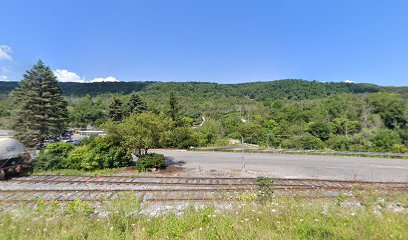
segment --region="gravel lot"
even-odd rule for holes
[[[186,168],[188,173],[197,176],[213,175],[224,176],[262,176],[289,178],[313,178],[324,179],[347,180],[386,181],[395,181],[408,182],[408,160],[398,159],[358,157],[323,156],[301,155],[272,154],[262,153],[261,154],[251,153],[207,152],[172,150],[165,150],[159,149],[152,152],[162,153],[166,156],[170,164],[181,167]],[[245,163],[245,171],[242,173],[242,156]]]

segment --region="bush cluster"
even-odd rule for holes
[[[89,170],[95,170],[128,166],[129,162],[131,159],[131,152],[128,150],[122,147],[112,139],[108,137],[97,137],[84,143],[79,146],[75,147],[68,143],[61,143],[61,142],[49,144],[40,153],[33,162],[34,170],[49,170],[66,169]]]
[[[153,169],[151,168],[161,169],[165,168],[166,164],[164,155],[160,154],[152,153],[151,154],[147,154],[139,157],[138,161],[137,159],[136,167],[138,171],[142,172],[147,171]]]
[[[34,170],[48,170],[65,169],[69,168],[70,162],[69,164],[68,157],[69,153],[74,149],[74,146],[68,143],[62,142],[54,143],[48,144],[44,150],[37,156],[33,162],[33,166]]]

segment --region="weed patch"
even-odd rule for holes
[[[271,201],[249,204],[240,202],[230,208],[223,209],[212,206],[200,208],[189,207],[184,210],[181,215],[172,211],[159,215],[141,214],[141,204],[135,194],[130,193],[121,195],[115,200],[94,206],[90,203],[77,200],[70,203],[48,202],[38,199],[36,207],[26,205],[12,211],[0,211],[0,239],[29,239],[36,240],[51,239],[55,240],[70,239],[183,239],[405,239],[408,234],[408,220],[406,213],[393,211],[387,208],[381,208],[381,215],[374,213],[370,205],[362,202],[358,209],[350,209],[339,205],[337,200],[319,200],[301,199],[286,197],[274,197]],[[407,206],[407,197],[396,200],[404,206]],[[389,199],[384,199],[384,206],[388,204]],[[370,197],[367,202],[373,202]]]
[[[256,183],[258,184],[260,190],[259,195],[259,200],[263,201],[272,199],[274,191],[274,185],[273,187],[274,182],[272,179],[265,177],[259,177],[256,179]]]

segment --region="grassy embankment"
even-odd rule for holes
[[[109,169],[104,169],[92,171],[80,170],[72,169],[68,169],[48,170],[44,171],[38,170],[34,171],[32,175],[67,175],[88,176],[96,176],[109,175],[119,173],[124,171],[126,169],[122,168],[107,168]],[[136,171],[136,169],[134,173],[138,173]]]
[[[346,199],[342,198],[335,200],[314,200],[280,197],[261,204],[243,201],[239,202],[234,208],[225,210],[218,210],[212,206],[197,210],[192,208],[184,210],[183,216],[172,213],[163,214],[155,217],[137,214],[141,208],[138,200],[125,195],[116,201],[103,204],[98,210],[109,214],[97,214],[91,205],[85,202],[77,201],[72,202],[62,208],[58,203],[48,203],[38,200],[38,208],[27,207],[12,211],[0,211],[0,239],[134,239],[382,239],[407,239],[408,233],[408,218],[407,214],[395,212],[386,207],[388,199],[376,203],[378,197],[372,196],[364,198],[359,206],[344,206]],[[400,202],[407,208],[408,200],[406,195],[401,198],[391,200]]]

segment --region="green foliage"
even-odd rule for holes
[[[169,106],[168,113],[171,119],[176,123],[180,122],[179,121],[179,105],[178,100],[174,93],[175,92],[171,92],[169,96]]]
[[[93,98],[89,95],[87,95],[78,102],[73,104],[69,109],[70,125],[77,127],[85,127],[89,124],[94,125],[98,125],[105,121],[106,116],[102,107],[102,100],[99,98]]]
[[[146,154],[139,157],[136,163],[136,169],[140,172],[148,171],[152,169],[152,168],[161,169],[165,168],[166,166],[165,159],[164,155],[160,154],[152,153],[150,154]]]
[[[227,84],[198,83],[194,82],[180,83],[136,83],[73,85],[82,87],[95,86],[95,92],[99,92],[105,87],[111,87],[114,94],[104,94],[93,97],[87,96],[80,98],[68,94],[69,110],[71,126],[85,126],[89,124],[101,127],[111,125],[115,127],[106,127],[115,137],[115,141],[123,141],[125,147],[135,152],[147,150],[152,147],[171,147],[186,148],[190,146],[214,146],[226,143],[230,139],[240,140],[244,136],[244,142],[277,148],[312,149],[326,149],[350,151],[380,151],[371,142],[377,131],[390,129],[399,134],[399,139],[390,147],[385,147],[393,152],[404,152],[408,145],[408,123],[407,92],[406,88],[389,88],[366,84],[324,83],[295,80],[285,80],[261,83]],[[161,125],[154,121],[149,125],[134,126],[128,120],[129,130],[114,125],[122,125],[119,111],[128,112],[128,103],[133,101],[142,106],[141,110],[135,110],[135,115],[148,109],[153,114],[164,120],[157,134],[149,130]],[[14,111],[6,103],[4,108],[6,112],[0,119],[0,125],[7,126]],[[138,91],[129,95],[117,95],[118,88],[124,88],[118,92],[129,94],[134,90],[125,89],[124,85],[130,88],[136,87]],[[108,115],[113,122],[105,123]],[[151,121],[147,117],[143,121]],[[116,97],[118,102],[111,100]],[[124,103],[120,108],[120,102]]]
[[[370,96],[369,100],[374,108],[374,113],[378,113],[384,121],[385,126],[392,129],[400,127],[402,128],[407,125],[408,121],[407,116],[407,109],[408,105],[406,100],[401,98],[398,94],[381,93],[377,93]]]
[[[399,129],[398,134],[399,132],[400,138],[405,142],[403,143],[408,144],[408,126],[402,129]]]
[[[259,177],[256,179],[256,183],[258,184],[260,190],[259,192],[258,199],[262,201],[267,200],[271,200],[273,196],[274,190],[274,186],[273,188],[274,182],[272,179],[265,177]]]
[[[118,145],[112,138],[106,137],[96,137],[90,144],[78,147],[73,151],[69,154],[68,161],[72,163],[73,168],[77,168],[85,170],[92,171],[100,169],[111,168],[115,168],[128,166],[129,162],[131,158],[131,152],[124,148]]]
[[[219,122],[214,120],[215,119],[208,119],[198,131],[194,134],[195,140],[196,138],[199,146],[203,146],[210,145],[215,143],[217,139],[222,138],[222,133],[223,131],[222,126]]]
[[[58,83],[66,96],[75,96],[96,95],[108,93],[125,94],[141,91],[179,92],[184,89],[190,95],[203,95],[208,97],[225,93],[234,96],[248,96],[259,100],[288,98],[289,99],[307,99],[336,94],[341,93],[367,93],[392,91],[397,93],[406,91],[404,87],[398,88],[383,87],[370,84],[353,84],[329,82],[325,83],[310,81],[289,79],[266,82],[262,82],[235,84],[221,84],[201,82],[143,82],[120,82],[82,83],[62,82]],[[0,94],[7,94],[17,87],[17,83],[13,82],[4,82],[0,87]]]
[[[182,149],[186,149],[190,147],[193,147],[198,145],[197,141],[198,140],[193,137],[193,131],[191,128],[187,127],[178,127],[180,128],[176,128],[172,131],[171,138],[171,142],[173,143],[169,144],[173,147],[181,148]]]
[[[171,211],[153,216],[139,213],[141,208],[140,200],[135,198],[135,194],[119,194],[116,199],[99,204],[97,210],[92,203],[77,200],[70,204],[54,202],[48,203],[39,199],[36,208],[26,204],[17,209],[0,211],[0,225],[2,229],[0,233],[0,239],[29,239],[36,240],[51,239],[55,240],[70,239],[181,239],[405,239],[408,234],[408,220],[405,214],[378,205],[381,216],[373,212],[373,208],[363,201],[360,207],[354,208],[345,208],[335,200],[321,199],[321,200],[287,197],[276,197],[272,201],[259,204],[231,204],[233,210],[229,209],[218,209],[213,206],[199,208],[193,207],[184,209],[181,214],[176,214]],[[396,200],[387,198],[386,201],[400,202],[400,199]],[[97,213],[109,213],[104,216]],[[402,205],[407,205],[405,200]]]
[[[259,125],[250,123],[248,124],[242,124],[239,126],[238,131],[245,142],[255,144],[259,143],[262,139],[262,135],[263,135],[262,131],[262,127]]]
[[[222,125],[222,126],[225,130],[226,137],[232,134],[238,133],[238,129],[239,126],[242,122],[238,114],[232,113],[234,114],[229,114],[221,118],[220,121]],[[238,135],[238,137],[240,137],[239,134]]]
[[[126,114],[126,116],[128,116],[132,114],[137,114],[142,113],[147,111],[147,107],[145,102],[142,99],[139,94],[133,93],[130,96],[130,98],[127,104],[127,107],[125,112]]]
[[[44,150],[43,149],[33,162],[33,166],[36,171],[44,171],[64,169],[68,169],[92,171],[103,169],[123,167],[128,166],[131,157],[131,153],[109,137],[97,137],[87,144],[83,144],[79,146],[75,147],[68,143],[56,143],[48,144]]]
[[[356,133],[358,131],[359,125],[360,124],[359,121],[352,121],[346,118],[335,118],[332,123],[334,130],[334,131],[336,134],[340,134],[348,136],[350,134]]]
[[[370,141],[372,145],[371,148],[372,151],[383,152],[390,152],[392,151],[394,147],[398,149],[398,145],[401,144],[401,140],[397,132],[390,130],[378,130],[374,136]]]
[[[238,197],[238,201],[239,200],[245,203],[251,203],[257,200],[260,197],[255,193],[247,193],[243,192],[245,193],[239,193]]]
[[[110,120],[117,122],[121,121],[123,117],[123,104],[121,100],[115,97],[112,100],[111,104],[109,105],[108,116]]]
[[[396,143],[391,147],[390,152],[397,153],[408,153],[408,147],[404,145],[399,143]]]
[[[39,170],[35,171],[34,175],[37,174],[62,175],[82,176],[103,176],[115,174],[119,173],[124,169],[118,168],[111,168],[107,169],[103,169],[91,171],[84,170],[78,169],[66,169],[46,170]]]
[[[329,139],[331,133],[331,129],[329,125],[329,124],[322,122],[313,122],[308,125],[308,132],[312,135],[324,141],[328,139]]]
[[[323,148],[323,143],[320,139],[313,136],[309,134],[306,134],[302,136],[295,136],[282,142],[282,146],[285,148],[292,149],[314,150],[318,150]]]
[[[263,126],[266,130],[270,131],[274,131],[278,125],[278,123],[273,119],[268,119],[268,120],[264,122]]]
[[[300,138],[302,146],[301,150],[302,149],[309,150],[318,149],[322,149],[323,147],[323,142],[318,138],[306,134]]]
[[[337,151],[348,151],[352,150],[353,141],[352,140],[350,137],[343,136],[341,135],[337,135],[339,136],[334,136],[329,139],[328,138],[327,144],[330,149]]]
[[[162,145],[168,142],[171,135],[171,131],[173,124],[172,120],[162,115],[158,115],[151,112],[144,113],[131,115],[118,124],[109,123],[104,125],[110,137],[119,141],[127,148],[131,150],[135,153],[140,153],[141,150],[147,151],[148,149]]]
[[[51,139],[56,140],[60,136],[66,132],[66,121],[68,116],[67,109],[67,103],[62,97],[62,93],[57,83],[57,80],[50,68],[43,63],[40,59],[33,67],[24,74],[24,79],[19,83],[18,88],[12,93],[13,101],[16,106],[16,111],[13,128],[16,132],[15,137],[21,141],[27,146],[40,148],[46,139]]]
[[[8,105],[10,105],[8,101],[6,100],[0,99],[0,117],[5,117],[10,116],[10,112],[9,110],[10,106]]]
[[[69,154],[75,147],[68,143],[58,142],[60,143],[53,143],[46,145],[45,149],[43,149],[33,162],[33,170],[50,170],[70,168],[70,163],[66,160]]]
[[[90,150],[89,145],[81,145],[79,146],[74,148],[68,156],[68,167],[66,168],[71,169],[82,170],[82,163],[86,158],[91,157],[90,154]]]

